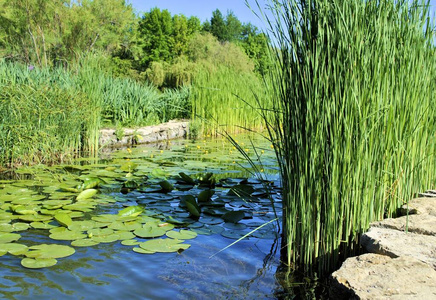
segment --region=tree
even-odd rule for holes
[[[139,23],[139,27],[138,27],[142,51],[141,56],[142,56],[141,63],[144,68],[147,68],[151,61],[170,61],[173,57],[172,49],[174,44],[173,27],[172,17],[168,10],[161,11],[159,8],[153,8],[149,13],[145,13]]]
[[[226,41],[235,42],[241,39],[242,33],[242,24],[232,11],[228,11],[226,17],[225,22],[225,26],[226,30],[225,31],[225,39]]]
[[[219,41],[226,41],[226,24],[222,14],[219,9],[217,9],[212,13],[212,17],[210,22],[211,26],[210,31],[214,36],[218,38]]]

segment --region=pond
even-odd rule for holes
[[[14,177],[0,181],[0,264],[2,271],[0,278],[0,295],[2,299],[117,299],[123,297],[129,299],[276,299],[284,290],[275,278],[279,262],[279,241],[277,230],[281,207],[278,172],[272,149],[266,140],[238,135],[238,142],[257,168],[257,176],[248,162],[225,138],[194,141],[183,140],[124,149],[110,153],[99,159],[83,159],[74,164],[49,167],[41,165],[19,169]]]

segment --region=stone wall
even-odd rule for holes
[[[115,129],[102,129],[100,132],[100,136],[99,143],[101,148],[110,147],[116,147],[129,146],[139,144],[158,142],[180,138],[186,138],[189,130],[189,121],[183,120],[173,120],[166,123],[133,129],[122,129],[121,134]]]
[[[436,191],[428,191],[401,208],[404,216],[372,223],[368,232],[362,235],[361,244],[368,253],[360,256],[348,258],[338,271],[334,272],[331,277],[330,298],[335,299],[436,299]]]

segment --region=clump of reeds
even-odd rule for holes
[[[323,273],[337,266],[340,260],[358,247],[359,235],[368,228],[370,222],[394,215],[397,209],[411,198],[414,193],[435,183],[436,175],[435,105],[436,65],[433,27],[429,20],[428,1],[395,1],[391,0],[369,1],[310,0],[306,1],[286,0],[269,0],[270,10],[265,16],[270,27],[271,51],[274,57],[274,67],[266,80],[267,90],[265,97],[271,96],[272,105],[263,107],[261,113],[265,121],[279,161],[283,188],[283,257],[288,266]]]

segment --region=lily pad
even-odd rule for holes
[[[143,238],[153,238],[163,236],[166,232],[166,230],[162,228],[158,227],[154,225],[149,225],[145,224],[143,228],[137,229],[132,232],[137,236]]]
[[[120,216],[133,216],[131,217],[137,216],[143,212],[143,207],[137,206],[129,206],[119,211],[118,214]]]
[[[74,240],[83,239],[87,237],[87,235],[79,231],[76,231],[66,230],[62,232],[57,232],[50,234],[49,238],[56,240]]]
[[[75,253],[75,249],[71,247],[65,245],[51,244],[39,244],[41,245],[37,245],[29,247],[29,250],[25,255],[30,258],[57,258],[66,257],[71,255]]]
[[[0,252],[6,252],[13,255],[21,255],[27,252],[28,247],[25,245],[17,243],[3,243],[5,244],[0,244]]]
[[[71,218],[68,214],[64,213],[59,213],[54,216],[54,217],[57,222],[62,225],[66,227],[69,227],[72,223],[73,222]]]
[[[89,189],[82,191],[76,198],[76,200],[80,201],[81,200],[85,200],[90,198],[97,194],[98,190],[94,189]]]
[[[157,252],[150,251],[139,247],[138,247],[136,247],[132,249],[134,252],[142,254],[153,254]]]
[[[185,240],[192,239],[196,237],[197,237],[197,233],[189,230],[181,230],[179,231],[169,231],[165,234],[169,237],[174,239]]]
[[[245,216],[244,212],[240,211],[231,211],[222,215],[221,218],[226,222],[236,223],[243,219]]]
[[[97,245],[100,243],[92,239],[87,238],[85,239],[81,239],[72,241],[71,244],[72,246],[79,247],[87,247]]]
[[[121,244],[127,246],[135,246],[140,244],[140,242],[139,242],[135,239],[128,239],[130,240],[125,240],[121,241]]]
[[[8,243],[19,240],[21,236],[21,235],[16,233],[0,233],[0,243]]]
[[[37,269],[41,268],[50,267],[56,264],[57,262],[57,260],[53,258],[35,258],[37,259],[29,258],[23,258],[21,261],[21,265],[24,267],[32,269]]]
[[[181,244],[182,240],[172,239],[167,238],[165,239],[155,239],[144,242],[139,244],[141,248],[152,252],[163,252],[165,253],[176,252],[181,249],[185,250],[191,246],[188,244]]]

